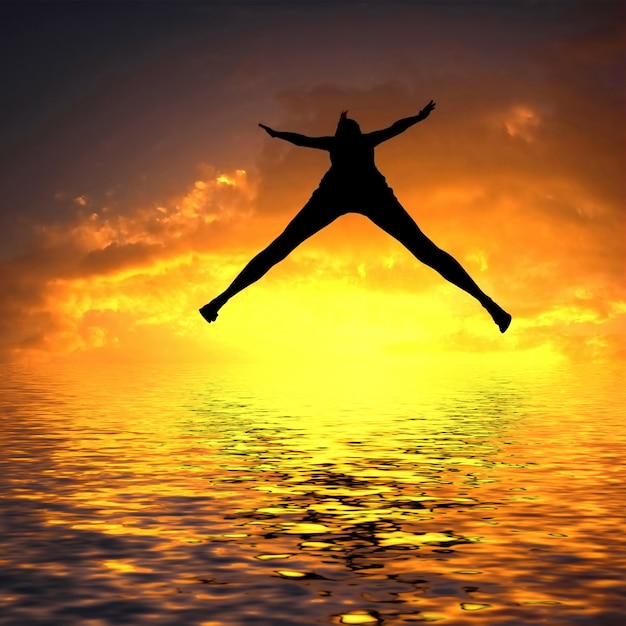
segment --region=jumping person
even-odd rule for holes
[[[510,325],[511,316],[483,292],[464,269],[451,255],[437,247],[419,228],[399,202],[374,163],[374,148],[381,143],[396,136],[429,116],[436,106],[432,100],[416,115],[399,120],[387,128],[369,133],[362,133],[357,121],[347,117],[347,111],[342,112],[334,136],[310,137],[298,133],[277,131],[263,124],[258,124],[272,137],[277,137],[299,146],[325,150],[330,154],[331,166],[306,204],[273,242],[250,261],[227,289],[199,310],[208,323],[215,321],[222,306],[232,297],[259,279],[271,268],[286,257],[300,244],[342,215],[351,212],[362,214],[405,246],[418,260],[436,270],[444,278],[472,296],[483,306],[503,334]]]

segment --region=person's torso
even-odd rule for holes
[[[356,172],[365,173],[377,171],[374,159],[374,148],[367,140],[365,136],[360,136],[342,140],[336,138],[330,151],[331,169],[335,170],[338,174],[342,173],[348,176]]]

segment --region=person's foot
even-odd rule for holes
[[[216,299],[200,308],[199,312],[204,319],[209,323],[213,322],[217,319],[218,315],[218,311],[221,307],[222,304]]]
[[[507,330],[510,325],[512,320],[512,316],[507,312],[502,310],[502,311],[498,316],[493,318],[495,323],[497,324],[499,328],[501,333],[503,333]]]
[[[494,302],[492,300],[486,307],[491,316],[493,320],[499,328],[500,332],[503,333],[508,329],[512,320],[512,316]]]

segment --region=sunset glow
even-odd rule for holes
[[[0,321],[0,349],[7,360],[155,361],[360,360],[491,358],[598,360],[624,359],[625,350],[626,284],[624,272],[624,26],[615,21],[616,4],[558,4],[559,26],[520,5],[486,15],[477,7],[474,19],[447,22],[434,5],[398,4],[381,23],[374,11],[315,9],[313,24],[297,17],[288,32],[283,23],[262,22],[253,37],[206,43],[191,37],[167,57],[154,41],[154,61],[143,59],[132,67],[132,81],[120,73],[94,87],[99,95],[86,110],[71,93],[63,97],[64,116],[52,133],[34,124],[40,140],[11,171],[5,183],[3,216],[7,240],[1,260],[3,289],[9,296]],[[343,216],[224,308],[215,324],[207,327],[196,310],[226,287],[247,261],[278,234],[308,198],[328,166],[326,153],[295,148],[263,135],[256,122],[314,135],[332,134],[339,111],[348,108],[366,132],[417,112],[432,97],[438,108],[429,119],[378,150],[377,163],[400,200],[428,236],[459,259],[483,289],[514,314],[508,334],[500,336],[483,310],[468,296],[449,285],[360,215]],[[366,37],[342,36],[347,22],[364,35],[375,33],[382,54],[367,62]],[[197,83],[193,63],[204,69],[219,45],[223,60]],[[311,39],[315,28],[323,28],[328,45],[316,50]],[[532,37],[516,27],[516,11],[533,24]],[[288,53],[299,70],[296,80],[279,61]],[[494,32],[514,32],[509,50]],[[492,55],[497,46],[504,46],[501,60]],[[234,29],[242,17],[232,12]],[[424,29],[416,35],[406,24]]]

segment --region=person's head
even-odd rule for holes
[[[343,111],[340,116],[337,127],[336,131],[335,136],[340,136],[345,137],[356,136],[361,134],[361,130],[359,125],[356,121],[352,119],[347,117],[347,111]]]

